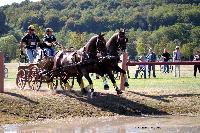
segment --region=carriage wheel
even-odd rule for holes
[[[17,74],[16,83],[16,84],[20,89],[24,89],[26,82],[26,75],[25,70],[21,69],[20,69]]]
[[[40,73],[40,69],[36,66],[34,66],[29,69],[29,73],[28,78],[29,78],[28,82],[29,86],[32,90],[36,90],[37,91],[41,88],[42,80],[42,75],[38,74]]]

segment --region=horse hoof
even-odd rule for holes
[[[109,90],[109,86],[108,85],[104,85],[104,90]]]
[[[97,92],[93,92],[93,96],[95,97],[99,96],[99,93]]]
[[[125,87],[129,87],[129,86],[128,82],[125,82],[124,85]]]

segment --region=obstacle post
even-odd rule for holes
[[[128,54],[126,51],[123,55],[122,60],[122,69],[126,71],[127,67],[126,64],[128,60]],[[122,73],[121,72],[120,79],[120,90],[125,90],[124,83],[125,78],[124,77]]]
[[[3,93],[4,91],[4,57],[3,52],[0,51],[0,93]]]

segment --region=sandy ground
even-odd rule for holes
[[[113,116],[117,116],[121,115],[128,116],[158,115],[175,115],[200,116],[200,99],[199,90],[188,92],[188,90],[169,90],[155,89],[147,91],[141,90],[135,90],[127,89],[123,94],[119,96],[112,92],[108,93],[99,92],[97,96],[91,99],[86,95],[81,95],[80,91],[75,91],[64,93],[60,89],[56,95],[52,95],[50,91],[46,90],[37,91],[33,91],[28,89],[23,90],[15,89],[8,89],[4,93],[0,94],[0,115],[2,116],[0,119],[1,124],[7,123],[11,123],[31,121],[49,119],[60,119],[70,117],[90,117]]]

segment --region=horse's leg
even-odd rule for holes
[[[93,83],[89,75],[89,73],[84,70],[83,72],[82,70],[82,72],[84,76],[87,80],[89,84],[89,88],[91,91],[90,97],[92,98],[94,93]]]
[[[126,73],[127,72],[122,69],[117,65],[116,64],[115,69],[116,71],[121,73],[121,75],[122,73],[125,79],[124,85],[125,87],[129,87],[128,78],[126,74]]]
[[[77,82],[78,82],[81,89],[81,93],[83,94],[87,94],[88,92],[84,86],[84,82],[83,81],[82,76],[78,75],[77,78]]]
[[[118,87],[116,84],[116,82],[114,78],[114,76],[111,71],[107,73],[111,81],[112,82],[115,89],[118,95],[123,93]]]
[[[66,91],[67,90],[71,90],[71,87],[69,83],[68,82],[69,77],[70,76],[66,75],[61,78],[61,82],[63,82],[64,86],[64,90]]]
[[[51,91],[52,94],[55,94],[54,87],[53,89],[53,84],[54,74],[50,75],[52,74],[47,74],[47,83],[48,87]]]

